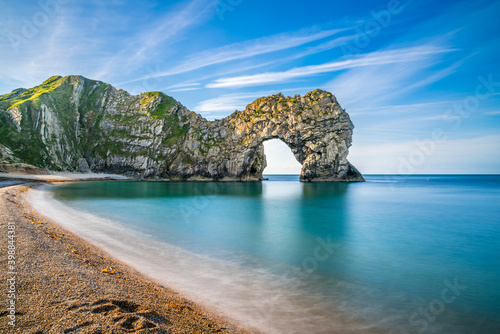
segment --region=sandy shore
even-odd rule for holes
[[[154,282],[90,244],[34,211],[27,202],[27,193],[33,183],[0,188],[0,218],[1,254],[0,269],[2,283],[8,281],[9,289],[2,289],[0,316],[0,332],[33,333],[249,333],[247,331],[183,297],[175,291]],[[15,327],[8,323],[13,320],[7,306],[15,300]],[[14,257],[8,262],[9,244]],[[11,234],[7,231],[15,231],[15,237]],[[76,178],[69,177],[61,182]],[[36,181],[47,180],[43,178]]]

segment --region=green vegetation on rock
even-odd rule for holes
[[[281,93],[255,100],[242,111],[237,111],[221,120],[208,121],[198,114],[187,109],[173,98],[161,92],[149,92],[134,96],[123,90],[118,90],[108,84],[78,76],[53,76],[34,88],[17,90],[0,96],[0,164],[26,163],[50,170],[83,171],[118,173],[140,178],[183,180],[261,180],[265,162],[262,141],[273,138],[280,138],[291,147],[299,162],[304,164],[302,179],[306,181],[351,180],[362,180],[361,176],[346,159],[346,150],[350,146],[353,126],[348,116],[330,93],[318,89],[301,96],[285,97]]]

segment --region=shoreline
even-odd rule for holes
[[[118,219],[101,217],[90,211],[82,211],[53,198],[51,192],[44,190],[45,185],[31,191],[29,199],[34,209],[53,220],[59,225],[95,245],[118,261],[145,275],[159,285],[164,284],[183,296],[222,318],[240,326],[249,332],[264,333],[375,333],[372,329],[360,323],[355,319],[345,316],[342,308],[337,308],[324,300],[322,296],[301,288],[302,280],[298,275],[291,275],[292,265],[280,273],[246,267],[239,262],[244,258],[234,261],[227,261],[192,252],[184,248],[163,242],[149,233],[145,233],[137,226],[132,229]]]
[[[35,333],[80,331],[100,333],[168,333],[246,333],[255,332],[221,316],[212,310],[193,302],[177,292],[154,281],[130,266],[116,259],[107,253],[34,210],[28,202],[27,194],[30,189],[42,184],[51,184],[45,180],[35,180],[24,178],[29,183],[0,188],[1,228],[3,237],[7,238],[9,226],[15,226],[16,267],[17,273],[15,280],[16,304],[15,331],[23,330]],[[8,310],[0,310],[2,324],[1,328],[13,328],[8,323]],[[67,182],[90,181],[89,179],[68,179],[55,182]],[[2,280],[8,280],[7,270],[1,270]],[[7,254],[8,250],[6,241],[2,246],[2,254]],[[8,301],[7,292],[1,299]],[[98,178],[102,181],[111,179]]]
[[[51,183],[64,182],[77,182],[100,181],[135,181],[128,177],[120,175],[114,174],[81,173],[61,173],[39,174],[28,174],[6,173],[0,173],[0,181],[13,181],[36,182],[47,182]]]

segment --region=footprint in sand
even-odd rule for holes
[[[106,299],[101,299],[91,303],[74,304],[67,307],[67,310],[78,313],[89,313],[89,315],[100,315],[109,318],[117,329],[120,329],[129,332],[134,332],[146,329],[150,329],[159,328],[159,324],[170,325],[169,321],[155,311],[145,310],[140,310],[140,305],[126,300]],[[83,327],[93,324],[91,320],[68,329],[63,333],[70,333],[78,330]]]

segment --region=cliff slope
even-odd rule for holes
[[[244,111],[236,111],[222,120],[208,121],[162,92],[150,92],[134,96],[105,83],[78,76],[54,76],[35,88],[14,90],[11,94],[0,95],[0,146],[2,153],[0,160],[5,164],[16,162],[56,171],[101,172],[122,174],[142,179],[250,181],[261,180],[266,161],[262,143],[267,139],[278,138],[285,142],[302,165],[301,181],[363,181],[361,174],[348,162],[347,157],[351,141],[353,125],[348,115],[340,106],[332,94],[319,89],[301,96],[285,97],[281,94],[261,98],[248,105]]]

